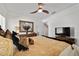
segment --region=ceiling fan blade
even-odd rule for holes
[[[42,3],[38,3],[38,5],[43,5],[41,6],[45,5]]]
[[[46,10],[41,11],[47,14],[48,14],[50,13]]]
[[[37,10],[33,12],[30,13],[33,14],[37,12],[39,11]]]

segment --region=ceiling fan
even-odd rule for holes
[[[44,8],[44,4],[42,3],[38,3],[38,7],[36,11],[31,12],[30,14],[33,14],[38,12],[42,12],[48,14],[49,14],[49,11],[44,9],[42,8]]]

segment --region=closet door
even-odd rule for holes
[[[5,30],[6,29],[5,24],[5,16],[4,18],[1,14],[0,16],[0,24],[3,30],[4,29]]]

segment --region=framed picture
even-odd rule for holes
[[[33,32],[34,28],[34,23],[29,21],[20,21],[22,20],[19,21],[20,29],[19,27],[20,32],[26,32],[26,30],[24,30],[28,28],[28,32]],[[24,27],[25,27],[25,28],[24,28]]]

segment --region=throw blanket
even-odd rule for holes
[[[0,37],[0,56],[9,56],[13,55],[13,43],[11,39],[3,38],[1,35]]]
[[[40,36],[35,36],[37,37],[32,37],[30,38],[34,40],[34,45],[29,45],[29,50],[27,51],[15,51],[17,52],[13,55],[18,56],[57,56],[58,55],[65,49],[69,46],[71,45],[65,42],[55,40],[44,37]]]

